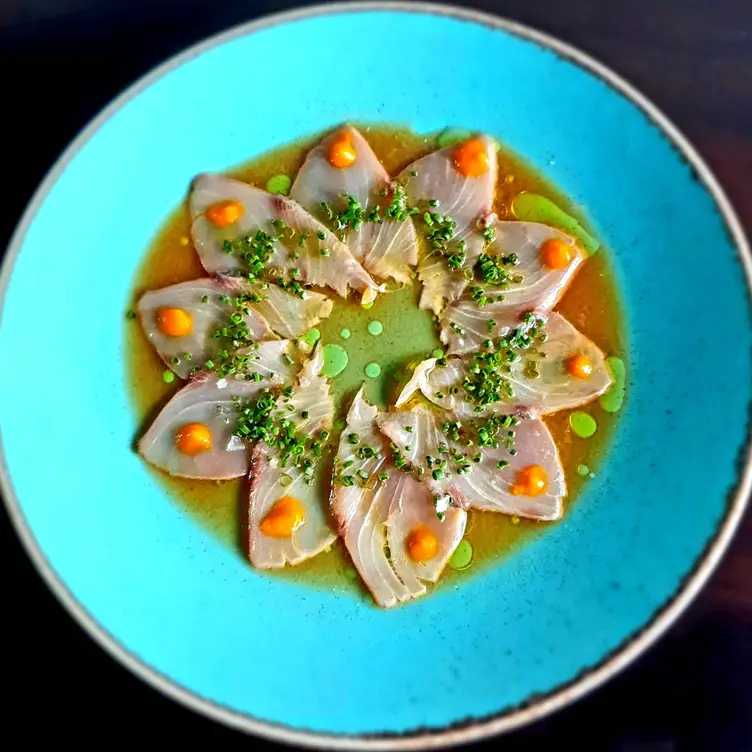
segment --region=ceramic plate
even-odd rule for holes
[[[704,163],[671,124],[633,88],[580,52],[536,32],[489,16],[442,6],[353,3],[270,17],[211,39],[166,63],[116,99],[71,145],[38,190],[12,242],[3,267],[0,384],[4,498],[28,551],[54,592],[97,641],[143,679],[198,711],[238,728],[288,742],[323,746],[413,748],[475,739],[529,722],[579,697],[634,659],[669,626],[707,580],[741,516],[750,487],[749,421],[752,386],[749,250],[730,206]],[[423,133],[456,124],[492,133],[539,168],[591,216],[613,259],[626,308],[630,386],[628,401],[602,469],[563,521],[500,565],[405,608],[385,612],[350,594],[313,590],[254,572],[243,560],[184,515],[131,450],[137,422],[125,390],[123,320],[136,268],[159,225],[199,172],[223,170],[262,152],[346,120],[406,124]],[[232,88],[217,97],[217,80]]]

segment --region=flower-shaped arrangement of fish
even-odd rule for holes
[[[138,451],[148,462],[172,475],[193,478],[219,480],[241,477],[247,473],[249,458],[248,446],[237,434],[237,423],[240,403],[272,392],[293,379],[294,361],[290,354],[292,347],[288,341],[279,340],[259,344],[249,355],[254,364],[256,378],[222,378],[202,373],[176,393],[159,414],[139,442]]]
[[[553,309],[587,256],[573,237],[559,230],[533,221],[498,221],[492,212],[497,180],[497,144],[483,134],[422,156],[392,180],[363,135],[349,125],[328,133],[307,155],[287,198],[217,174],[196,178],[189,200],[194,244],[208,277],[145,293],[136,307],[143,329],[165,364],[189,383],[176,392],[138,443],[145,460],[172,475],[217,480],[247,476],[248,556],[254,568],[272,569],[295,565],[324,551],[340,536],[357,570],[379,606],[392,607],[426,593],[426,583],[435,583],[463,538],[469,509],[543,520],[559,519],[568,489],[554,439],[540,416],[591,402],[614,382],[602,351]],[[354,289],[368,305],[390,280],[408,286],[417,272],[421,287],[420,306],[435,313],[446,352],[418,363],[394,404],[384,411],[367,402],[362,387],[350,404],[344,429],[338,435],[329,381],[322,375],[323,347],[296,340],[333,312],[332,292],[344,298]]]
[[[303,366],[296,385],[275,399],[269,397],[247,403],[243,407],[250,412],[246,424],[256,442],[251,459],[248,524],[250,562],[257,568],[271,569],[297,564],[319,553],[334,542],[336,535],[330,526],[323,500],[328,497],[328,480],[322,460],[332,426],[334,407],[327,379],[320,374],[323,357],[319,348]]]
[[[458,508],[449,509],[442,520],[437,516],[431,492],[414,477],[395,467],[388,442],[377,426],[378,409],[368,404],[361,388],[350,407],[335,463],[336,480],[332,500],[332,508],[341,535],[354,564],[378,604],[386,608],[426,593],[425,581],[435,583],[463,536],[466,523],[466,511]]]
[[[309,153],[296,178],[290,195],[319,220],[333,230],[348,246],[356,259],[360,261],[371,274],[380,279],[391,278],[402,284],[411,284],[411,268],[418,263],[418,245],[416,232],[407,212],[400,202],[400,192],[396,197],[388,174],[365,139],[355,128],[345,126],[330,133]]]

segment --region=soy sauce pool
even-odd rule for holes
[[[433,315],[417,308],[418,285],[379,297],[370,310],[334,296],[335,305],[331,317],[319,324],[322,344],[339,344],[348,354],[348,367],[331,382],[338,420],[344,418],[350,398],[365,381],[369,399],[384,406],[392,402],[406,367],[429,356],[440,344]],[[608,250],[603,248],[586,262],[556,308],[608,355],[624,356],[624,328]],[[157,482],[188,513],[245,559],[245,481],[213,482],[174,478],[149,467]],[[206,275],[190,242],[190,221],[185,201],[172,213],[152,243],[134,280],[131,308],[142,292]],[[474,551],[472,565],[459,573],[448,566],[436,587],[452,585],[502,559],[554,523],[539,523],[487,512],[469,512],[466,536]],[[569,489],[565,515],[592,472],[598,473],[606,457],[606,449],[618,416],[605,412],[597,401],[583,408],[595,418],[599,431],[590,439],[575,437],[569,425],[569,410],[546,417],[560,453]],[[162,377],[165,367],[135,321],[126,322],[126,384],[142,431],[171,396],[183,385],[179,379],[167,385]],[[518,157],[502,148],[499,153],[499,177],[495,197],[495,210],[500,219],[511,218],[510,207],[516,195],[527,190],[549,198],[587,227],[587,222],[569,201]],[[266,574],[321,588],[367,594],[339,540],[329,550],[298,566]],[[437,148],[436,134],[422,136],[402,128],[366,127],[359,128],[390,174],[395,174],[412,161]],[[283,173],[293,178],[310,148],[319,140],[318,136],[272,151],[228,173],[233,177],[263,188],[270,177]],[[366,375],[368,365],[377,363],[381,374],[374,379]],[[382,328],[378,335],[368,330],[374,321]]]

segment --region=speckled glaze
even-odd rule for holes
[[[80,135],[41,186],[15,235],[4,265],[0,350],[7,364],[28,347],[28,331],[53,331],[54,354],[41,353],[45,368],[24,373],[0,368],[3,491],[9,510],[34,561],[58,597],[101,644],[139,675],[178,700],[227,724],[288,742],[321,746],[409,748],[471,740],[528,722],[579,696],[617,671],[664,631],[702,585],[728,542],[743,509],[750,482],[748,443],[752,379],[748,249],[729,205],[697,155],[653,107],[613,75],[580,53],[532,31],[472,12],[412,4],[330,6],[272,18],[231,31],[170,61],[120,97]],[[405,608],[383,612],[349,595],[300,589],[292,583],[258,575],[188,518],[163,493],[131,450],[136,425],[124,389],[122,323],[133,273],[157,227],[198,172],[224,169],[249,157],[346,119],[405,123],[425,132],[455,123],[492,133],[537,165],[590,214],[615,259],[628,310],[630,391],[612,452],[566,520],[496,569]],[[228,106],[211,93],[228,70],[246,84]],[[312,66],[310,39],[337,39],[337,45],[318,45]],[[343,61],[350,61],[347,86],[335,85]]]

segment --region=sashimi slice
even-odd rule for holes
[[[333,404],[328,381],[319,373],[324,362],[320,347],[309,361],[304,364],[296,386],[289,398],[278,400],[274,416],[277,421],[290,420],[294,422],[296,435],[306,440],[306,454],[298,459],[286,459],[279,445],[271,446],[260,439],[256,444],[252,454],[248,520],[249,556],[252,566],[262,569],[283,568],[286,564],[295,565],[318,554],[333,543],[336,537],[321,500],[329,497],[329,478],[325,462],[313,452],[311,442],[316,441],[322,446],[326,443],[321,433],[330,431],[333,420]],[[277,502],[286,497],[295,499],[305,510],[305,521],[287,537],[267,536],[262,530],[262,523]],[[308,471],[305,464],[312,461],[312,470]]]
[[[345,544],[358,571],[379,605],[387,608],[426,593],[425,581],[436,582],[451,555],[462,538],[466,522],[466,512],[458,508],[449,510],[443,522],[438,521],[430,492],[426,487],[395,468],[388,459],[390,454],[388,443],[376,426],[378,410],[366,402],[362,388],[356,396],[347,416],[347,424],[342,434],[336,464],[337,474],[332,501],[332,509]],[[425,562],[416,562],[406,553],[406,541],[411,532],[420,526],[428,528],[438,539],[437,554]],[[358,436],[358,444],[352,444],[352,436]]]
[[[295,180],[290,195],[315,217],[338,233],[367,271],[379,279],[392,278],[403,284],[411,284],[411,268],[417,264],[418,254],[417,236],[411,219],[407,217],[400,221],[385,215],[383,211],[385,200],[377,194],[385,192],[389,185],[389,176],[364,137],[353,127],[346,125],[327,134],[318,145],[310,151]],[[333,145],[345,138],[356,156],[354,162],[345,168],[333,166],[330,160],[330,151]],[[348,207],[358,219],[352,219],[346,227],[341,228],[334,213],[347,211]]]
[[[443,366],[433,358],[418,365],[413,377],[398,398],[396,405],[405,404],[418,389],[431,402],[460,416],[514,413],[520,410],[541,415],[576,407],[589,402],[605,392],[613,381],[602,351],[562,316],[554,311],[544,319],[545,323],[545,341],[534,339],[528,348],[511,348],[518,359],[498,367],[499,380],[507,386],[509,391],[502,391],[497,400],[480,404],[470,397],[466,385],[475,383],[474,372],[477,362],[488,356],[489,350],[446,359]],[[568,373],[568,359],[583,355],[590,364],[590,374],[585,378],[578,378]],[[509,337],[512,330],[507,326],[498,326],[500,335]],[[498,348],[498,338],[493,341],[497,351],[506,352],[506,348]]]
[[[252,305],[264,318],[272,329],[282,336],[291,339],[296,339],[330,315],[333,307],[333,302],[328,298],[320,293],[306,290],[300,296],[282,289],[276,285],[270,284],[265,290],[259,290],[260,301]]]
[[[345,298],[350,288],[360,292],[364,303],[372,301],[380,289],[353,256],[349,249],[296,202],[284,196],[273,194],[227,177],[207,174],[195,179],[190,198],[193,241],[204,268],[213,273],[252,274],[254,280],[262,277],[268,280],[281,279],[289,284],[304,283],[332,289]],[[234,202],[241,208],[237,220],[223,227],[218,227],[206,217],[206,211],[225,202]],[[254,266],[253,260],[261,254],[262,264]],[[259,250],[262,246],[268,249],[268,254]]]
[[[437,150],[411,164],[399,175],[398,182],[404,186],[409,204],[420,209],[415,219],[420,234],[427,236],[439,226],[437,216],[450,219],[454,223],[450,239],[439,249],[430,247],[419,263],[418,276],[423,286],[420,305],[439,315],[445,304],[459,298],[468,283],[468,275],[488,240],[482,235],[483,223],[491,215],[498,168],[495,144],[488,136],[480,136],[470,140],[479,143],[484,150],[487,168],[481,175],[467,177],[456,167],[457,152],[468,143]],[[457,263],[451,269],[446,258],[453,254],[459,254]]]
[[[471,282],[459,300],[447,306],[441,318],[441,338],[452,354],[460,354],[478,349],[494,330],[489,328],[489,321],[505,320],[524,311],[544,312],[550,310],[558,301],[584,259],[584,255],[571,237],[555,229],[542,224],[526,222],[499,222],[492,225],[496,239],[483,251],[490,259],[506,261],[499,267],[509,278],[502,284],[491,284],[481,281]],[[550,268],[541,260],[541,251],[546,241],[560,241],[568,249],[569,261],[559,268]]]
[[[459,507],[492,511],[540,520],[558,519],[562,513],[562,501],[566,494],[566,486],[563,470],[553,438],[544,423],[538,419],[507,418],[507,427],[497,423],[495,446],[479,446],[478,437],[488,424],[484,422],[464,423],[437,414],[434,408],[418,404],[410,411],[402,410],[388,413],[379,418],[379,427],[392,443],[395,456],[406,462],[405,469],[425,484],[436,500],[436,507],[442,514],[450,503]],[[546,478],[545,489],[535,495],[516,493],[518,473],[532,466],[542,468]]]
[[[205,363],[215,357],[221,349],[234,349],[251,341],[273,340],[277,338],[262,314],[248,306],[235,307],[233,288],[216,279],[205,278],[186,282],[145,293],[139,301],[137,309],[144,332],[164,362],[181,378],[187,379],[196,367],[203,368]],[[158,323],[161,312],[166,309],[176,309],[186,313],[190,321],[190,331],[184,336],[170,336],[162,331]],[[239,343],[232,345],[232,337],[218,336],[230,326],[234,335],[239,338]],[[237,311],[241,318],[241,323],[232,326],[230,318]]]
[[[241,477],[247,473],[249,458],[248,446],[235,435],[238,402],[254,399],[266,390],[276,390],[293,379],[293,368],[283,356],[292,350],[289,342],[283,341],[261,343],[255,353],[257,367],[263,378],[259,381],[218,377],[201,374],[175,394],[163,409],[140,440],[138,446],[139,453],[151,464],[172,475],[191,478],[220,480]],[[210,435],[210,447],[194,455],[181,452],[178,448],[177,435],[183,428],[193,424],[203,425]]]

